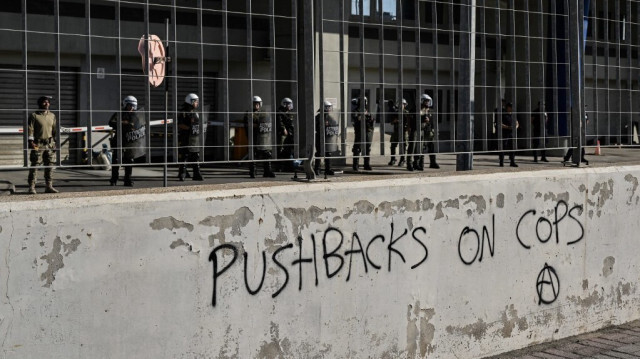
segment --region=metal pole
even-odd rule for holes
[[[456,171],[468,171],[473,169],[473,147],[474,129],[473,124],[474,120],[474,116],[473,112],[475,99],[474,93],[475,89],[475,54],[476,0],[467,0],[467,3],[460,6],[461,29],[460,34],[460,45],[459,76],[458,81],[460,87],[459,94],[458,107],[461,111],[458,115],[455,148],[456,154]]]
[[[28,94],[29,96],[28,87],[28,34],[27,11],[27,0],[23,0],[22,3],[23,29],[23,61],[24,80],[23,84],[24,86],[25,112],[23,118],[23,144],[22,148],[24,149],[23,154],[23,163],[25,167],[29,167],[28,129],[29,105]]]
[[[170,51],[169,32],[169,19],[165,19],[165,24],[165,64],[166,73],[165,80],[165,97],[164,134],[164,146],[163,185],[164,187],[168,187],[168,125],[167,121],[168,117],[168,100],[170,75],[169,68],[167,64],[166,60],[170,58],[169,49]]]
[[[304,169],[308,179],[315,179],[315,174],[312,168],[312,161],[314,158],[314,133],[313,129],[314,107],[314,70],[314,55],[313,10],[313,2],[306,0],[298,0],[298,27],[297,31],[298,49],[298,81],[299,121],[300,133],[304,133],[304,137],[300,137],[302,152],[302,157],[307,159],[304,163]]]
[[[581,153],[583,145],[584,126],[583,125],[584,112],[583,101],[583,82],[581,68],[582,68],[583,34],[582,30],[584,13],[583,1],[579,0],[569,0],[569,26],[570,60],[571,108],[571,147],[575,148],[572,158],[574,164],[579,166],[581,162]]]

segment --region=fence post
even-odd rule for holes
[[[305,158],[304,167],[308,179],[314,179],[315,175],[312,168],[312,162],[314,158],[314,98],[314,48],[313,1],[305,0],[298,0],[297,4],[298,12],[297,46],[298,62],[298,118],[299,134],[300,157]]]
[[[574,164],[579,166],[582,158],[582,152],[584,144],[586,123],[584,122],[585,114],[583,102],[584,102],[583,54],[584,46],[583,32],[584,22],[584,0],[569,0],[569,27],[570,65],[571,117],[570,121],[571,125],[571,142],[570,147],[574,148],[572,160]]]
[[[474,116],[473,111],[474,107],[475,75],[475,22],[476,0],[467,0],[460,8],[461,27],[460,30],[460,60],[458,60],[459,70],[459,89],[458,110],[456,126],[455,150],[457,154],[456,158],[456,171],[468,171],[473,169],[473,153],[474,127]]]

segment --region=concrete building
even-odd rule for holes
[[[246,154],[246,141],[235,134],[254,94],[262,96],[265,110],[273,115],[282,97],[292,97],[298,114],[297,157],[308,158],[313,135],[312,118],[322,99],[330,99],[341,116],[343,156],[350,157],[350,99],[365,95],[380,126],[376,130],[380,154],[388,147],[383,133],[389,132],[387,103],[405,98],[415,113],[419,96],[425,92],[434,98],[437,123],[436,148],[441,152],[488,152],[502,149],[500,98],[512,103],[519,122],[517,148],[524,151],[532,147],[531,115],[542,101],[549,116],[544,142],[547,148],[565,148],[575,137],[581,146],[599,140],[605,145],[634,143],[637,88],[638,5],[637,1],[530,1],[474,0],[463,1],[329,0],[311,2],[298,0],[244,1],[203,0],[153,0],[137,2],[105,0],[5,0],[0,6],[0,79],[0,128],[22,127],[39,94],[54,95],[54,109],[64,127],[105,125],[110,115],[119,110],[122,97],[135,94],[150,120],[165,119],[165,90],[168,115],[172,119],[185,93],[201,93],[203,115],[209,122],[206,151],[208,161],[234,161]],[[154,34],[169,45],[166,83],[158,87],[149,86],[138,48],[145,34]],[[61,165],[86,164],[85,143],[99,144],[106,133],[61,134],[62,150]],[[26,164],[25,137],[2,133],[0,139],[4,145],[0,165]],[[570,106],[574,97],[584,104],[590,120],[586,127],[586,143],[579,121],[570,122],[572,107],[580,119],[584,109]],[[164,129],[155,129],[148,145],[155,156],[162,152]],[[586,42],[572,53],[571,41],[584,31]],[[176,138],[169,138],[169,158],[175,158]],[[582,72],[583,76],[571,76],[572,64]],[[585,16],[572,17],[571,7]]]

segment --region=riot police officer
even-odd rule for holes
[[[276,117],[276,121],[278,145],[278,159],[292,159],[294,154],[293,148],[294,144],[294,125],[293,102],[290,98],[285,98],[281,101],[281,105],[278,109]],[[291,164],[293,163],[287,160],[286,164]]]
[[[132,187],[134,183],[132,179],[132,164],[146,161],[145,141],[146,135],[146,122],[144,117],[141,113],[137,112],[137,99],[133,96],[126,96],[122,103],[123,107],[121,112],[114,113],[109,120],[109,125],[112,129],[111,143],[113,164],[110,182],[112,186],[116,185],[119,175],[119,164],[126,164],[124,182],[125,186]],[[122,149],[118,149],[118,139],[120,139],[122,145]],[[118,126],[118,122],[119,116],[121,119],[121,132]],[[122,152],[122,159],[119,158],[119,152]]]
[[[515,162],[514,141],[513,136],[516,134],[513,132],[518,130],[519,124],[516,118],[514,118],[512,113],[513,107],[512,103],[508,102],[505,108],[505,112],[503,112],[502,119],[503,153],[502,151],[499,155],[499,163],[500,167],[504,167],[504,158],[505,154],[508,154],[510,161],[510,167],[519,167]]]
[[[258,96],[254,96],[252,101],[253,105],[252,111],[245,114],[244,120],[247,133],[250,125],[252,127],[253,137],[253,147],[254,159],[263,160],[268,160],[272,159],[272,124],[271,120],[262,110],[262,99]],[[270,161],[264,161],[264,170],[263,177],[275,177],[275,174],[272,170]],[[250,178],[255,178],[255,162],[250,162],[249,172]]]
[[[422,145],[423,153],[429,153],[430,164],[429,167],[435,169],[439,169],[440,167],[437,163],[436,159],[434,142],[435,136],[435,127],[431,110],[433,107],[433,100],[428,94],[421,94],[421,103],[420,114],[421,120],[422,140],[423,144]],[[424,155],[420,155],[418,166],[419,171],[424,169]]]
[[[367,108],[368,102],[367,98],[365,97],[363,106],[359,97],[352,99],[352,112],[351,117],[354,128],[355,136],[354,143],[352,148],[353,158],[353,171],[359,171],[359,156],[364,155],[364,170],[372,170],[370,163],[370,156],[371,144],[373,139],[374,121]],[[363,120],[365,128],[363,133],[362,124]]]
[[[317,176],[319,173],[321,160],[317,157],[323,156],[322,149],[324,149],[325,175],[332,175],[336,174],[331,169],[331,161],[330,157],[339,155],[339,146],[338,142],[339,136],[339,125],[336,119],[332,116],[333,104],[325,99],[323,104],[324,110],[324,117],[319,110],[315,118],[316,124],[316,157],[314,169]]]
[[[407,150],[407,146],[409,138],[409,124],[407,120],[409,119],[408,112],[406,108],[407,104],[407,100],[402,99],[400,110],[394,105],[392,100],[389,101],[389,110],[393,115],[391,122],[393,125],[393,132],[390,140],[391,144],[391,158],[388,165],[394,165],[396,161],[395,159],[396,151],[400,143],[400,136],[403,135],[402,147],[400,155],[400,160],[398,165],[401,166],[405,163],[405,159]],[[399,112],[403,112],[403,127],[401,132],[400,125],[400,119]]]
[[[37,166],[46,165],[44,176],[46,184],[45,193],[59,193],[52,185],[52,179],[53,168],[49,167],[54,164],[56,151],[55,137],[57,130],[57,123],[56,116],[49,111],[51,99],[49,96],[42,96],[38,98],[37,103],[39,110],[31,114],[28,119],[28,146],[31,150],[30,157],[30,163],[31,167],[28,174],[29,194],[36,194],[35,186],[37,177]]]
[[[178,117],[178,132],[179,160],[183,162],[188,162],[192,163],[193,176],[192,179],[196,181],[203,181],[198,162],[200,158],[201,137],[201,133],[204,129],[196,109],[197,110],[199,106],[199,98],[196,94],[192,93],[186,96]],[[186,167],[184,163],[179,166],[178,179],[184,182],[186,171]]]

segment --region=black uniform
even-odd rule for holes
[[[395,162],[396,149],[399,147],[402,135],[402,148],[400,152],[400,159],[399,166],[403,165],[405,161],[405,156],[407,153],[407,147],[409,140],[409,132],[410,134],[409,121],[410,117],[407,115],[409,114],[407,110],[402,110],[403,116],[403,121],[402,130],[400,123],[400,118],[399,114],[401,110],[392,106],[391,106],[390,110],[393,116],[391,122],[393,125],[393,132],[390,139],[391,145],[391,160],[388,165],[393,165]]]
[[[502,131],[503,139],[503,151],[499,155],[499,162],[502,167],[504,163],[504,157],[506,153],[509,157],[511,167],[517,167],[517,165],[515,162],[514,142],[513,135],[514,137],[514,132],[517,128],[517,120],[513,117],[512,113],[507,112],[503,112],[502,119],[502,123],[503,127]]]
[[[146,143],[146,121],[141,113],[133,111],[121,111],[121,117],[122,135],[118,131],[118,113],[114,113],[109,121],[109,125],[112,129],[113,134],[111,138],[112,157],[113,163],[110,184],[115,185],[118,179],[120,166],[116,164],[129,164],[146,162],[146,153],[145,149]],[[133,182],[131,178],[133,166],[126,166],[125,171],[124,186],[133,186]],[[119,159],[118,138],[121,135],[122,151],[122,160]]]
[[[254,159],[261,160],[269,160],[273,158],[272,134],[273,128],[271,120],[265,113],[260,110],[246,113],[244,119],[245,125],[248,134],[248,129],[252,124],[253,136],[253,147]],[[264,161],[264,177],[276,177],[271,168],[271,161]],[[251,179],[255,177],[255,162],[251,162],[249,170]]]
[[[434,140],[435,140],[435,128],[432,114],[428,112],[428,108],[423,107],[420,114],[421,118],[422,141],[422,145],[423,153],[429,153],[430,164],[430,168],[440,168],[436,160]],[[421,155],[419,162],[419,169],[422,170],[424,165],[424,155]]]
[[[354,158],[353,161],[353,169],[357,172],[359,164],[359,160],[358,156],[363,155],[364,157],[364,170],[371,170],[370,163],[370,157],[371,144],[373,139],[374,121],[370,113],[365,109],[361,112],[355,112],[359,109],[354,110],[351,116],[355,134],[354,144],[352,150]],[[364,121],[365,129],[364,134],[362,130],[362,121]],[[362,152],[364,148],[364,154]]]
[[[179,160],[183,162],[191,162],[193,171],[193,180],[199,181],[203,180],[200,171],[198,162],[200,158],[201,140],[201,132],[205,130],[196,110],[191,104],[184,103],[178,116],[178,132]],[[185,164],[181,164],[179,168],[179,172],[178,176],[181,181],[185,179],[186,169]]]
[[[546,159],[545,140],[547,136],[547,115],[545,111],[538,106],[534,111],[531,118],[532,124],[532,133],[533,139],[532,139],[534,162],[538,162],[538,151],[541,155],[541,159],[544,163],[549,161]],[[534,150],[539,148],[543,148],[540,151]]]
[[[279,106],[276,117],[276,121],[278,145],[278,159],[292,159],[294,155],[294,133],[295,129],[294,124],[294,116],[285,106]]]
[[[324,121],[321,121],[323,117],[321,113],[318,113],[315,118],[316,124],[316,157],[325,156],[325,174],[332,175],[335,173],[331,170],[331,162],[330,157],[339,155],[339,137],[340,129],[337,121],[330,113],[324,112]],[[320,159],[316,158],[314,169],[317,175],[319,173],[320,163]],[[324,154],[321,152],[324,147]]]

